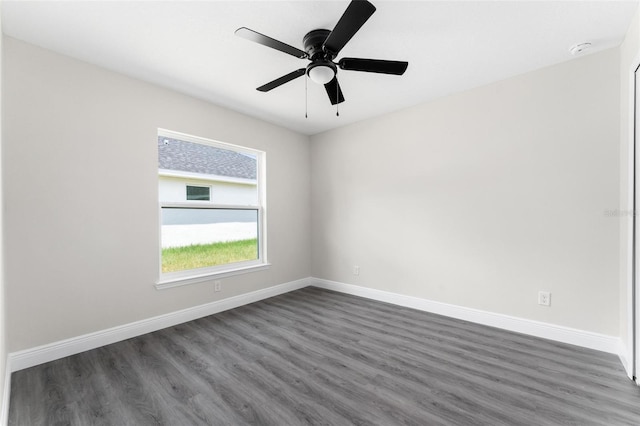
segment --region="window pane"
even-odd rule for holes
[[[194,186],[187,185],[186,189],[187,191],[187,195],[186,199],[189,200],[210,201],[210,187]]]
[[[259,233],[263,231],[261,223],[263,211],[261,207],[263,184],[258,178],[265,161],[263,152],[194,136],[182,135],[167,131],[160,131],[158,138],[158,199],[161,211],[161,280],[188,279],[191,273],[195,276],[222,273],[244,267],[266,264],[265,254],[260,246],[264,241]]]
[[[161,241],[162,245],[162,272],[165,273],[220,265],[258,259],[258,210],[222,209],[203,209],[168,207],[162,207]]]
[[[185,201],[184,185],[191,182],[196,178],[204,185],[194,185],[194,198],[190,198],[190,184],[187,188],[187,200],[198,200],[211,201],[211,192],[215,192],[215,204],[220,205],[258,205],[259,201],[258,192],[258,159],[256,155],[213,146],[176,139],[170,137],[158,136],[159,182],[159,201],[164,202],[180,202]],[[208,198],[195,198],[203,197],[206,190],[202,186],[209,187]]]

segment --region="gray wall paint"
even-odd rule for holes
[[[312,274],[317,277],[616,336],[619,330],[618,220],[604,214],[619,207],[619,50],[612,49],[312,137]],[[552,291],[552,307],[537,306],[538,290]],[[360,265],[360,276],[352,275],[352,265]]]
[[[312,275],[324,278],[617,336],[620,320],[619,220],[603,213],[619,206],[620,75],[619,50],[607,51],[312,137],[311,150],[308,137],[11,39],[4,37],[4,145],[2,179],[4,187],[7,291],[8,349],[15,351],[88,333]],[[267,151],[270,270],[223,280],[223,293],[213,293],[210,282],[157,292],[153,287],[158,267],[157,155],[155,141],[158,126]],[[540,288],[553,292],[552,308],[538,307],[535,296]],[[351,267],[361,265],[361,276],[352,276]]]
[[[637,62],[640,58],[640,10],[637,10],[623,43],[620,47],[620,179],[620,212],[630,212],[633,208],[630,193],[629,181],[632,170],[630,163],[631,158],[630,149],[632,142],[633,109],[631,108],[633,97],[633,86],[630,80],[632,71],[638,64]],[[630,333],[632,329],[629,325],[631,294],[630,286],[631,276],[630,247],[631,241],[632,215],[622,215],[618,218],[620,238],[619,256],[620,274],[620,299],[619,308],[620,336],[625,350],[624,358],[631,358],[632,341]],[[628,364],[631,359],[625,359]]]
[[[4,266],[4,235],[3,214],[4,210],[3,205],[3,190],[2,163],[3,139],[2,118],[0,118],[0,385],[5,383],[6,374],[11,374],[6,371],[7,357],[8,351],[7,347],[6,326],[6,304],[5,289]],[[9,406],[8,408],[9,395],[5,395],[5,387],[2,385],[0,392],[0,425],[6,424]],[[3,47],[2,32],[2,27],[0,21],[0,117],[3,117],[2,101],[3,93],[3,58],[2,51]]]
[[[127,323],[310,276],[309,137],[215,106],[5,37],[4,42],[4,139],[3,174],[5,197],[5,233],[7,250],[8,346],[12,352]],[[158,127],[266,151],[267,166],[268,255],[273,266],[268,270],[224,279],[222,293],[214,293],[212,282],[159,291],[153,288],[159,267],[158,250],[159,239],[157,133]]]

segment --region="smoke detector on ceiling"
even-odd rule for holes
[[[586,43],[575,44],[577,45],[572,46],[569,50],[570,53],[575,56],[579,55],[583,53],[587,50],[592,47],[592,44],[588,42],[584,42]]]

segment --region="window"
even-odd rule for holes
[[[204,186],[186,185],[186,200],[191,201],[210,201],[210,194],[211,186]]]
[[[160,278],[157,288],[171,287],[220,276],[242,273],[267,267],[264,239],[264,170],[265,154],[260,151],[160,129],[158,136],[158,187],[160,214]]]

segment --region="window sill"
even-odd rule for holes
[[[170,288],[193,284],[216,279],[220,279],[232,276],[255,272],[269,269],[271,265],[270,263],[264,263],[264,264],[245,266],[218,272],[210,272],[199,275],[193,275],[185,277],[176,277],[161,279],[154,285],[157,290],[162,290]]]

